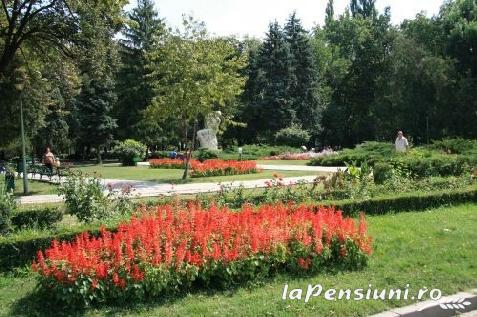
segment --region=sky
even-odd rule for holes
[[[263,38],[270,22],[276,20],[282,24],[294,9],[306,28],[310,29],[317,24],[323,25],[327,0],[154,0],[161,17],[166,19],[168,25],[175,28],[181,24],[183,14],[191,15],[195,18],[205,22],[210,33],[221,36],[228,35],[235,35],[241,37],[246,35]],[[412,19],[417,13],[424,12],[429,16],[437,14],[443,0],[377,0],[376,4],[379,12],[383,12],[386,5],[391,7],[392,23],[398,24],[405,19]],[[349,0],[335,0],[335,15],[342,13],[349,4]],[[131,5],[135,4],[135,0],[131,0]]]

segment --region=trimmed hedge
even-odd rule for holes
[[[12,224],[18,228],[31,228],[46,229],[52,227],[63,219],[63,212],[58,208],[43,208],[41,209],[34,209],[17,212],[12,216],[11,220]]]
[[[348,200],[333,202],[322,202],[326,206],[335,206],[343,211],[347,215],[354,215],[361,211],[365,211],[367,215],[384,214],[390,212],[397,212],[417,210],[423,210],[431,208],[435,208],[449,204],[457,204],[469,202],[477,202],[477,189],[475,186],[469,189],[454,191],[444,191],[428,193],[412,193],[405,195],[394,197],[375,198],[366,200]],[[53,239],[64,241],[69,241],[73,239],[80,233],[86,231],[95,236],[99,235],[99,228],[93,226],[79,230],[52,235],[45,235],[33,238],[4,239],[0,240],[0,271],[7,271],[13,268],[30,264],[33,260],[38,250],[44,250],[50,246]],[[114,225],[106,228],[111,231],[115,230]]]
[[[477,202],[477,188],[470,189],[453,191],[444,191],[418,194],[414,193],[393,197],[386,197],[363,200],[346,200],[331,204],[344,211],[346,215],[355,215],[362,211],[365,211],[367,215],[379,215],[391,212],[417,211],[441,207],[441,206],[449,204],[457,204],[469,202]]]

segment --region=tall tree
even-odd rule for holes
[[[117,77],[117,82],[118,102],[115,108],[115,112],[118,117],[118,128],[117,133],[120,138],[138,138],[145,141],[142,137],[143,135],[140,130],[140,122],[143,117],[142,111],[150,104],[153,94],[152,88],[147,79],[148,70],[146,68],[146,56],[151,50],[154,44],[162,38],[165,34],[165,26],[154,7],[154,2],[151,0],[139,0],[136,6],[129,15],[129,19],[123,33],[124,38],[120,43],[121,67]],[[153,140],[147,138],[149,142]]]
[[[180,120],[184,133],[184,140],[191,152],[193,146],[190,142],[189,126],[192,121],[196,121],[210,113],[216,107],[222,107],[241,93],[245,80],[239,73],[246,65],[246,56],[236,54],[236,48],[226,39],[214,39],[209,37],[203,23],[199,23],[190,18],[183,20],[184,31],[169,35],[163,43],[159,43],[149,56],[149,66],[151,70],[151,79],[154,86],[155,97],[146,112],[151,120]],[[187,167],[183,177],[187,178]],[[195,138],[195,130],[191,138]],[[190,154],[186,157],[190,159]]]
[[[265,40],[256,56],[252,56],[250,67],[250,76],[246,93],[250,96],[247,122],[248,129],[256,133],[255,137],[259,139],[268,141],[272,140],[274,133],[281,129],[290,125],[296,116],[292,102],[289,96],[290,88],[294,76],[290,46],[281,27],[277,22],[269,24],[269,30]]]
[[[100,165],[102,161],[101,152],[101,147],[109,145],[113,138],[113,130],[117,127],[116,120],[112,118],[111,114],[113,106],[116,100],[116,96],[114,92],[114,84],[110,77],[104,76],[102,78],[84,79],[82,90],[77,100],[76,107],[78,120],[81,126],[80,131],[80,137],[81,143],[95,148],[97,157],[97,161]]]
[[[290,84],[289,95],[295,115],[295,124],[301,125],[307,131],[315,138],[320,134],[321,126],[322,106],[319,96],[319,81],[317,67],[315,64],[315,57],[309,34],[305,30],[302,26],[301,22],[296,16],[294,12],[289,18],[284,28],[285,37],[290,49],[291,65],[293,73],[292,79]]]

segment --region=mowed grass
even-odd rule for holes
[[[28,180],[29,195],[38,195],[57,194],[57,185],[49,183],[45,181]],[[15,179],[15,185],[14,196],[23,196],[23,179]],[[5,180],[4,175],[0,175],[0,187],[2,191],[5,186]]]
[[[438,288],[446,295],[477,287],[477,205],[476,203],[436,209],[424,212],[414,212],[389,215],[368,217],[369,232],[374,238],[374,252],[365,270],[354,272],[324,273],[306,277],[280,275],[261,284],[224,291],[195,292],[178,298],[166,298],[147,304],[130,303],[125,307],[102,307],[81,312],[81,316],[280,316],[364,316],[386,310],[391,307],[408,305],[413,301],[326,301],[321,297],[313,298],[307,303],[281,299],[284,284],[288,283],[289,289],[298,288],[306,289],[308,284],[321,284],[325,290],[330,288],[345,289],[363,288],[367,289],[369,284],[380,289],[385,288],[405,288],[408,283],[411,295],[424,287],[431,289]],[[0,278],[0,316],[50,316],[52,311],[44,308],[44,302],[34,296],[35,279],[33,275],[29,274],[23,277],[4,276]],[[55,315],[59,315],[61,310],[55,310]]]
[[[125,167],[112,163],[114,164],[95,165],[91,165],[75,167],[75,169],[91,175],[95,173],[101,177],[107,179],[115,179],[138,180],[162,183],[184,183],[182,179],[183,171],[182,169],[156,169],[145,166]],[[265,170],[258,173],[239,175],[209,177],[193,178],[188,178],[185,182],[190,183],[222,182],[239,180],[271,179],[275,173],[283,177],[304,176],[317,174],[317,173],[306,171],[277,171]]]

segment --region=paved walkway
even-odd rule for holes
[[[122,188],[126,186],[130,186],[135,189],[133,192],[136,197],[151,197],[166,196],[186,194],[194,194],[220,191],[223,186],[230,188],[234,188],[243,187],[248,189],[253,188],[262,188],[267,186],[267,182],[271,179],[264,179],[241,181],[233,181],[218,183],[210,183],[170,184],[163,184],[155,182],[119,179],[104,179],[104,187],[111,186],[116,189]],[[305,166],[297,165],[258,165],[258,167],[264,170],[291,171],[308,171],[312,173],[320,172],[333,173],[340,169],[339,167]],[[50,203],[63,201],[63,198],[56,195],[37,195],[21,197],[18,200],[20,204]],[[285,184],[294,184],[298,182],[312,183],[317,175],[312,176],[290,177],[284,179]],[[50,182],[57,183],[64,182],[67,178],[54,176]],[[39,174],[33,177],[30,173],[29,179],[40,179]],[[141,162],[137,165],[144,166],[149,165],[149,162]],[[44,181],[49,179],[43,176]]]
[[[477,316],[477,289],[474,289],[467,292],[462,292],[452,295],[443,297],[436,301],[430,300],[416,303],[408,306],[397,308],[371,316],[372,317],[449,317],[454,316],[469,317],[473,317]]]
[[[120,188],[124,186],[129,185],[134,188],[133,193],[134,197],[151,197],[166,196],[186,194],[193,194],[215,192],[219,191],[224,187],[231,188],[236,188],[243,187],[247,189],[256,188],[265,188],[270,179],[264,179],[241,181],[235,181],[216,183],[201,183],[179,184],[161,184],[153,182],[142,181],[124,180],[104,179],[105,186],[111,185],[114,188]],[[33,196],[25,196],[19,198],[20,204],[50,203],[63,201],[63,198],[57,195],[37,195]],[[299,177],[292,177],[284,178],[283,181],[286,185],[292,185],[298,182],[311,183],[316,179],[316,176],[303,176]]]

